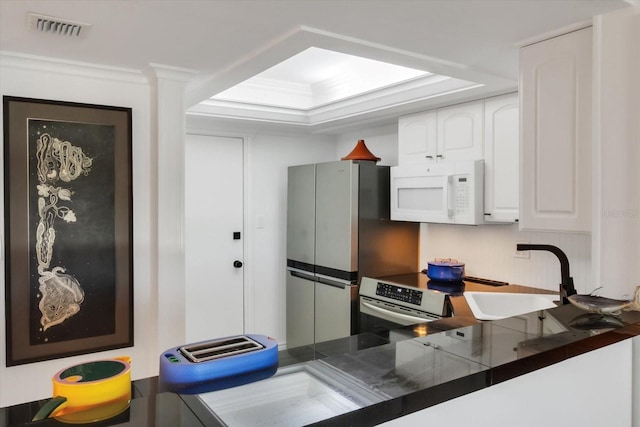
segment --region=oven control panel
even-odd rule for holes
[[[413,310],[437,316],[450,316],[451,312],[447,294],[437,290],[433,290],[417,285],[413,285],[367,277],[362,277],[359,287],[359,294],[361,299],[375,300],[387,308],[395,306],[399,310],[404,311],[409,310]]]
[[[403,287],[388,283],[378,282],[376,289],[376,295],[420,306],[422,302],[423,291]]]

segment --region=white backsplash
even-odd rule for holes
[[[520,232],[517,224],[470,226],[440,224],[421,224],[421,268],[427,268],[427,261],[437,258],[454,258],[465,263],[466,275],[486,278],[552,290],[558,290],[561,277],[559,260],[554,254],[544,251],[530,251],[528,259],[514,257],[517,243],[547,244],[556,246],[563,250],[569,259],[571,275],[578,293],[589,293],[598,285],[593,283],[591,267],[591,236],[587,234],[539,232]]]

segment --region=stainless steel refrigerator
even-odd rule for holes
[[[348,160],[288,167],[286,315],[287,347],[291,348],[348,336],[358,332],[358,286],[361,276],[378,277],[419,271],[419,223],[390,221],[390,201],[389,166],[379,166],[372,162],[359,162]]]

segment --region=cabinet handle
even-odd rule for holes
[[[444,158],[444,156],[439,154],[440,155],[436,155],[436,157],[440,159]]]
[[[426,155],[425,158],[429,159],[433,159],[433,156],[431,155]]]

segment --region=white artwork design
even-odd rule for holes
[[[36,250],[41,298],[39,308],[42,314],[40,322],[44,331],[53,326],[60,324],[80,311],[80,306],[84,300],[84,292],[79,282],[62,267],[50,267],[56,235],[55,220],[60,219],[69,223],[76,222],[75,212],[67,206],[62,205],[62,202],[71,202],[72,190],[57,185],[68,183],[83,175],[87,175],[91,169],[92,159],[85,155],[81,148],[74,146],[70,141],[62,141],[45,133],[38,139],[36,147],[38,186],[38,210],[39,220],[36,230]]]

